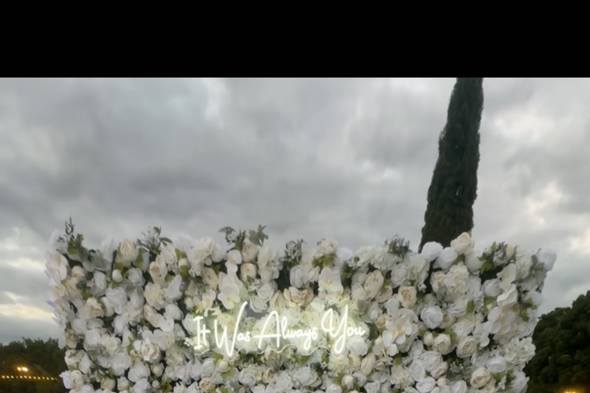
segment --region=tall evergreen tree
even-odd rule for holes
[[[479,129],[483,104],[483,95],[482,78],[458,78],[453,89],[447,113],[447,122],[439,138],[439,155],[428,192],[428,201],[420,248],[428,241],[436,241],[448,247],[450,241],[462,233],[471,231],[473,224],[473,204],[476,198],[477,182],[477,171],[479,160]]]

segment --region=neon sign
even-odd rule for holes
[[[332,349],[336,354],[340,354],[345,350],[347,339],[354,336],[363,336],[369,332],[362,327],[349,326],[348,305],[344,307],[339,317],[332,307],[321,315],[319,326],[313,326],[302,329],[289,329],[287,317],[281,315],[276,311],[270,312],[265,318],[260,331],[241,330],[241,324],[248,302],[243,302],[240,308],[233,328],[230,332],[226,326],[221,326],[216,317],[212,322],[213,328],[209,327],[205,316],[200,316],[193,317],[195,336],[185,339],[185,343],[198,352],[204,352],[210,349],[213,344],[227,355],[232,356],[236,350],[236,343],[249,343],[256,344],[256,349],[261,350],[266,342],[271,342],[279,352],[286,348],[290,340],[303,340],[303,349],[310,350],[313,342],[319,339],[323,333],[333,340],[333,345]]]

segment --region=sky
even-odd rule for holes
[[[211,236],[221,241],[220,227],[228,225],[245,230],[266,224],[272,247],[281,250],[286,241],[301,238],[312,244],[323,238],[337,239],[339,245],[353,249],[364,245],[379,244],[396,234],[410,240],[414,248],[418,245],[426,206],[426,195],[437,156],[438,136],[445,124],[447,107],[455,79],[0,79],[0,343],[27,337],[62,337],[60,328],[53,322],[44,260],[52,232],[63,230],[64,220],[71,216],[79,231],[85,234],[88,247],[98,247],[106,237],[137,239],[149,226],[158,225],[169,238]],[[474,206],[474,240],[479,251],[496,240],[516,244],[528,252],[547,247],[556,251],[559,259],[546,280],[542,312],[565,306],[590,289],[590,110],[590,79],[485,79],[477,199]]]

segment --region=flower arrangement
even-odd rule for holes
[[[313,247],[302,241],[290,241],[280,255],[265,244],[264,226],[247,232],[223,227],[227,247],[209,238],[174,243],[154,227],[136,241],[108,242],[98,249],[88,249],[70,221],[64,235],[55,238],[47,263],[47,272],[53,284],[53,305],[57,318],[64,328],[68,371],[60,375],[70,392],[163,392],[167,393],[228,392],[280,393],[287,392],[370,393],[387,392],[410,393],[525,392],[527,378],[522,370],[536,350],[530,338],[537,321],[537,311],[546,274],[552,267],[557,256],[550,250],[527,254],[507,243],[495,243],[477,255],[470,235],[464,232],[447,247],[427,242],[420,253],[412,251],[407,242],[399,238],[350,252],[330,240],[322,240]],[[201,330],[226,329],[224,345],[210,333],[208,342]],[[280,332],[263,340],[260,332]],[[227,341],[238,336],[229,351]]]

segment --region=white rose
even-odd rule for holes
[[[484,281],[483,288],[485,296],[495,298],[500,295],[501,291],[500,285],[500,281],[498,279],[494,279],[490,280]]]
[[[486,368],[491,372],[495,374],[504,372],[506,369],[507,363],[504,357],[498,355],[489,359],[486,363]]]
[[[142,358],[145,362],[150,362],[150,363],[158,361],[160,357],[160,351],[158,346],[154,344],[149,341],[142,341],[140,349],[140,354]]]
[[[112,278],[114,282],[119,283],[123,280],[123,277],[121,271],[118,269],[114,269],[112,273]]]
[[[528,337],[523,339],[513,338],[510,342],[506,347],[505,352],[505,357],[507,361],[515,365],[522,365],[526,364],[530,360],[531,360],[535,353],[535,346],[532,341],[532,337]]]
[[[338,294],[342,293],[344,289],[342,285],[341,280],[340,271],[338,267],[324,267],[321,272],[318,280],[319,286],[319,290],[327,292],[329,294]]]
[[[143,362],[138,361],[134,363],[134,364],[130,369],[128,375],[128,379],[133,382],[137,382],[141,379],[143,378],[147,378],[150,374],[150,370],[149,369]]]
[[[129,266],[131,262],[135,261],[139,255],[139,251],[136,245],[135,241],[127,239],[120,243],[117,252],[117,256],[116,261],[121,263],[125,265],[125,266]]]
[[[151,263],[150,264],[148,270],[149,273],[153,281],[157,283],[162,284],[165,280],[167,273],[167,268],[166,264],[162,261],[155,261]]]
[[[481,388],[485,386],[490,381],[492,377],[490,373],[486,368],[482,367],[480,367],[473,372],[471,376],[470,382],[471,386],[475,387],[476,388]]]
[[[111,359],[111,368],[116,376],[120,376],[124,374],[127,369],[131,366],[131,359],[126,352],[117,352]]]
[[[438,306],[428,306],[422,310],[421,315],[421,319],[424,323],[429,329],[434,329],[438,327],[441,323],[443,319],[443,314],[441,310]]]
[[[364,290],[368,299],[372,299],[378,294],[382,287],[384,282],[384,278],[382,274],[379,270],[375,270],[367,275],[367,277],[363,285]]]
[[[132,268],[127,271],[127,278],[131,284],[138,287],[142,287],[143,286],[145,281],[144,279],[143,272],[140,270],[136,268]]]
[[[458,237],[450,242],[450,246],[456,250],[458,254],[468,254],[472,251],[473,247],[473,242],[469,233],[464,232]]]
[[[529,379],[522,371],[518,371],[511,382],[511,388],[514,393],[520,393],[524,391],[526,387],[527,383]]]
[[[449,354],[452,349],[452,342],[450,336],[446,334],[438,334],[434,340],[433,346],[433,350],[434,349],[444,355]]]
[[[511,285],[509,289],[500,295],[498,296],[497,301],[498,305],[501,306],[509,306],[517,303],[518,299],[518,292],[516,286],[515,284]]]
[[[369,348],[367,340],[362,336],[352,336],[347,339],[346,345],[348,350],[354,355],[359,356],[363,356],[367,354]]]
[[[204,268],[202,271],[202,278],[204,283],[210,288],[215,290],[217,288],[219,280],[216,272],[211,268]]]
[[[255,368],[253,367],[247,367],[243,369],[240,371],[238,378],[239,381],[242,385],[251,386],[255,385],[257,381],[256,375],[257,373]]]
[[[454,248],[450,247],[445,247],[440,253],[437,258],[434,266],[445,270],[449,269],[458,256],[457,252]]]
[[[316,372],[312,368],[308,367],[301,367],[296,370],[293,374],[293,378],[302,386],[309,386],[313,385],[317,382],[319,378]]]
[[[436,384],[436,381],[431,377],[427,377],[417,382],[419,383],[416,384],[416,389],[421,393],[427,393],[431,392],[434,388]]]
[[[461,380],[462,381],[457,381],[453,383],[451,387],[452,393],[467,393],[468,389],[466,382]]]
[[[238,265],[242,263],[242,256],[239,250],[232,250],[227,253],[227,262],[236,265]]]
[[[258,251],[258,246],[248,240],[246,240],[242,248],[242,258],[244,262],[249,262],[254,261],[257,255]]]
[[[361,362],[361,368],[360,366],[361,371],[365,376],[369,376],[372,373],[375,366],[376,360],[375,356],[373,353],[369,353]]]
[[[471,336],[467,336],[460,340],[457,346],[457,356],[461,358],[466,358],[472,356],[476,352],[477,348],[477,341]]]
[[[240,279],[244,282],[246,282],[250,280],[254,280],[256,277],[257,269],[255,264],[251,263],[243,263],[240,268]]]
[[[417,298],[416,287],[405,286],[404,287],[400,287],[399,290],[400,301],[403,307],[408,308],[413,308],[416,303]]]
[[[291,269],[289,273],[290,275],[290,282],[291,286],[298,288],[299,288],[303,287],[306,281],[306,276],[303,267],[304,266],[298,265]]]
[[[424,244],[422,248],[421,255],[425,258],[427,262],[431,262],[435,260],[439,255],[443,249],[442,245],[436,242],[428,242]]]

